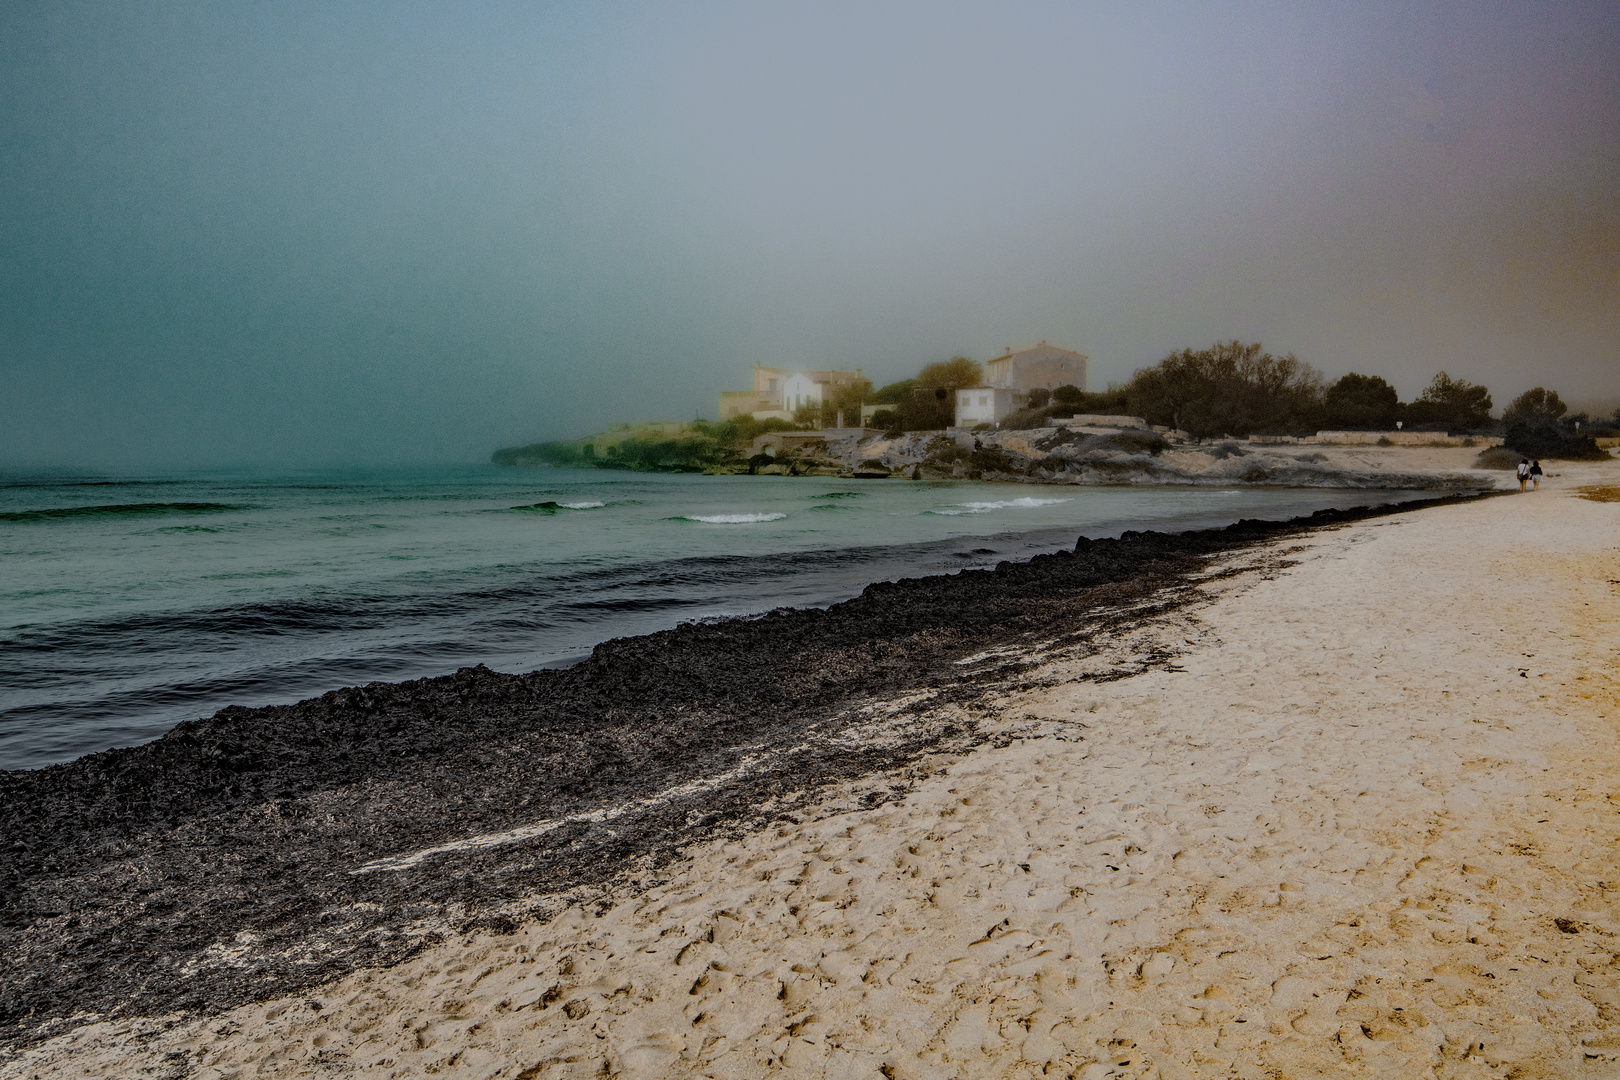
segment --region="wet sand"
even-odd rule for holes
[[[268,959],[264,923],[224,936],[219,921],[197,932],[188,974],[126,994],[137,1006],[12,1054],[0,1075],[218,1075],[755,1076],[784,1066],[791,1074],[923,1076],[1612,1075],[1620,1056],[1615,857],[1620,828],[1608,786],[1620,759],[1617,505],[1574,497],[1572,483],[1620,482],[1620,468],[1573,465],[1540,492],[1435,507],[1222,545],[1145,538],[1107,547],[1117,576],[1063,592],[1056,583],[1093,555],[1004,569],[932,627],[911,624],[918,641],[885,687],[828,689],[779,740],[737,738],[703,770],[662,769],[655,790],[480,827],[461,819],[349,854],[342,878],[409,896],[427,927],[389,968],[343,972],[310,945],[319,919],[287,920],[306,953]],[[187,985],[243,994],[249,1003],[196,1020],[174,1009]],[[607,869],[549,879],[533,869],[573,845]],[[607,833],[644,835],[650,822],[668,828],[668,847],[619,853]],[[352,925],[362,899],[334,908],[331,866],[303,883]],[[305,854],[356,842],[335,826],[298,835]],[[265,996],[266,979],[296,979],[299,956],[314,974],[296,993]],[[938,645],[943,627],[995,604],[1009,604]],[[930,585],[899,608],[950,607]],[[62,947],[34,929],[39,950]]]

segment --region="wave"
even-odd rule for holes
[[[560,509],[579,510],[593,509],[605,506],[604,502],[596,501],[562,502],[549,500],[534,504],[510,507],[511,511],[533,512],[553,514]]]
[[[857,498],[864,497],[868,493],[862,492],[832,492],[814,496],[817,499],[834,499]]]
[[[1031,497],[1021,497],[1016,499],[996,501],[959,503],[949,507],[924,511],[925,513],[941,516],[953,516],[965,514],[984,513],[997,509],[1014,508],[1032,508],[1071,502],[1069,498],[1044,499]]]
[[[0,521],[24,522],[100,516],[145,516],[182,513],[189,514],[226,512],[248,509],[243,505],[197,502],[179,502],[175,503],[148,503],[83,506],[0,513]]]
[[[783,519],[789,516],[785,513],[774,512],[770,513],[723,514],[707,515],[677,515],[666,520],[689,521],[714,524],[740,524],[765,522]]]
[[[175,479],[161,480],[122,479],[118,480],[92,479],[22,478],[20,479],[0,479],[0,488],[37,488],[96,487],[112,487],[135,486],[139,487],[176,486],[189,482]]]

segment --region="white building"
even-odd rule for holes
[[[814,375],[822,373],[796,372],[787,377],[783,385],[783,411],[791,412],[806,406],[820,406],[827,386],[825,382],[817,380]]]
[[[981,386],[961,389],[956,392],[955,426],[963,428],[973,427],[981,423],[996,424],[1015,410],[1015,391],[1005,387]]]
[[[722,392],[719,397],[719,418],[723,421],[742,416],[751,416],[756,419],[779,418],[791,421],[796,410],[807,405],[818,407],[841,388],[851,385],[864,377],[862,371],[814,370],[796,370],[756,365],[754,369],[754,388],[749,391]]]

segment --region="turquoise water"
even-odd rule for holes
[[[571,662],[607,638],[649,632],[687,620],[838,601],[875,580],[946,572],[1073,545],[1075,535],[1104,536],[1130,528],[1177,529],[1387,500],[1388,495],[1320,490],[1083,488],[964,482],[849,481],[831,478],[715,477],[479,466],[402,471],[287,474],[178,474],[139,477],[9,476],[0,485],[0,768],[33,767],[156,737],[175,723],[232,704],[286,703],[344,685],[438,674],[475,662],[511,672]]]

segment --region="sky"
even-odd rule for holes
[[[880,386],[954,354],[982,358],[1047,340],[1087,353],[1096,390],[1178,350],[1236,338],[1297,355],[1332,378],[1352,370],[1386,377],[1409,399],[1439,370],[1490,386],[1498,407],[1537,384],[1582,407],[1620,405],[1620,4],[1594,3],[836,3],[183,2],[16,0],[0,7],[0,468],[124,469],[476,462],[500,446],[584,435],[618,421],[715,417],[717,392],[749,386],[751,365],[861,369]]]

